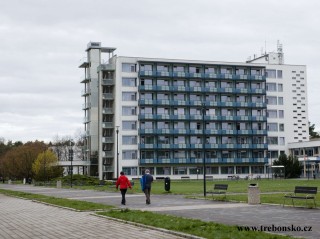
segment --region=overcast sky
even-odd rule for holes
[[[116,55],[133,56],[240,62],[244,62],[254,54],[261,54],[261,50],[276,51],[277,39],[282,43],[286,64],[307,65],[308,83],[309,119],[320,130],[319,94],[320,90],[319,78],[320,74],[320,0],[270,0],[266,1],[248,0],[225,0],[221,1],[213,0],[112,0],[11,0],[0,1],[0,136],[7,140],[22,141],[42,140],[46,142],[52,141],[55,136],[71,136],[83,128],[83,118],[81,90],[84,86],[80,83],[84,74],[83,69],[78,68],[81,59],[86,56],[85,49],[89,41],[101,41],[103,47],[117,47]]]

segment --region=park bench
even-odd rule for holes
[[[190,177],[188,176],[181,176],[181,179],[184,180],[190,180]]]
[[[213,190],[209,191],[207,191],[208,194],[212,194],[212,198],[215,195],[224,195],[226,199],[226,193],[228,188],[228,184],[214,184]]]
[[[307,200],[313,200],[314,202],[314,206],[316,207],[315,197],[317,193],[317,187],[299,186],[295,186],[295,189],[293,193],[287,194],[284,196],[284,200],[283,205],[284,207],[285,201],[288,198],[292,200],[293,207],[294,205],[294,199],[306,200],[306,207],[307,205]]]

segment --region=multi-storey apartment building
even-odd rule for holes
[[[138,177],[146,167],[157,177],[165,177],[180,178],[187,175],[194,179],[203,174],[203,168],[206,167],[206,174],[215,177],[225,177],[233,175],[266,175],[267,165],[271,163],[270,158],[276,158],[281,151],[287,151],[286,146],[288,142],[306,141],[308,137],[307,129],[308,125],[306,91],[305,66],[283,65],[283,53],[266,54],[263,58],[257,58],[245,63],[164,59],[114,56],[115,48],[104,47],[98,42],[90,42],[87,48],[87,57],[80,66],[85,69],[84,86],[84,100],[87,160],[91,162],[90,175],[99,175],[100,179],[110,179],[116,177],[122,170],[130,177]]]

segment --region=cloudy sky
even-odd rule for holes
[[[156,57],[203,60],[243,62],[255,54],[261,54],[261,50],[275,51],[278,39],[282,43],[286,64],[307,65],[308,83],[309,119],[320,130],[320,113],[319,106],[320,46],[320,1],[316,0],[271,0],[267,1],[247,0],[240,1],[236,0],[162,0],[158,1],[146,0],[53,0],[9,0],[11,1],[0,1],[0,137],[15,141],[27,141],[42,140],[48,142],[59,136],[71,136],[83,129],[83,113],[82,108],[83,98],[81,97],[83,69],[79,69],[80,60],[84,57],[87,43],[91,41],[101,41],[103,46],[117,47],[116,54],[126,56]]]

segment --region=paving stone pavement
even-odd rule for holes
[[[157,238],[161,239],[178,238],[183,238],[177,236],[156,230],[140,227],[107,219],[92,215],[88,212],[79,212],[46,205],[28,200],[5,196],[0,193],[0,239],[55,239],[59,238],[70,239],[81,238],[85,239],[116,238],[135,238],[144,239]]]
[[[127,194],[127,206],[120,206],[121,197],[120,193],[105,192],[89,190],[61,189],[41,187],[36,187],[28,185],[16,185],[0,184],[0,188],[8,189],[59,197],[100,203],[133,209],[143,210],[185,217],[226,224],[252,227],[256,227],[261,230],[261,227],[273,227],[270,232],[274,233],[290,235],[305,238],[320,238],[320,229],[319,225],[320,219],[320,209],[315,209],[284,207],[280,205],[251,205],[240,203],[219,202],[207,200],[186,199],[181,195],[151,195],[151,205],[145,205],[145,196],[142,194]],[[283,232],[278,230],[281,227],[292,228],[293,230]],[[311,231],[303,231],[306,229],[311,229]]]

